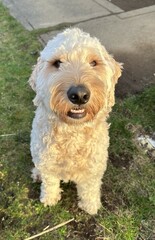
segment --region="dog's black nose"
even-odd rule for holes
[[[70,87],[67,93],[67,95],[70,101],[75,104],[86,104],[89,100],[90,96],[90,92],[88,88],[84,85],[80,85],[76,86],[72,86],[71,89]]]

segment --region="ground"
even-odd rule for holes
[[[151,44],[147,46],[146,44],[143,46],[137,46],[137,47],[133,53],[125,51],[124,49],[124,52],[118,52],[114,54],[117,56],[118,61],[120,61],[124,63],[124,70],[121,78],[116,87],[116,96],[120,98],[123,98],[130,95],[135,94],[142,92],[145,88],[155,83],[155,68],[154,70],[155,55],[151,54],[154,48]]]
[[[139,42],[134,50],[134,52],[129,52],[125,48],[123,52],[116,52],[115,55],[119,61],[123,62],[124,64],[124,69],[122,77],[117,86],[116,90],[116,94],[117,96],[122,98],[131,94],[136,94],[140,92],[148,86],[153,84],[155,81],[155,71],[154,69],[155,55],[151,53],[154,51],[154,44],[151,43],[147,44],[146,44],[145,40],[143,45],[142,42]],[[115,4],[125,11],[129,11],[139,9],[144,7],[148,7],[155,4],[155,0],[132,0],[128,1],[122,0],[111,0],[112,3]]]
[[[108,0],[110,1],[114,4],[118,6],[125,11],[129,11],[141,8],[150,6],[155,4],[155,0],[132,0],[128,1],[122,0]]]

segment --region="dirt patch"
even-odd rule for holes
[[[102,230],[103,231],[102,227],[98,225],[95,219],[96,218],[91,217],[82,221],[75,221],[70,224],[68,228],[69,233],[66,239],[69,240],[73,240],[71,239],[77,240],[81,240],[79,239],[86,240],[92,240],[97,239],[97,231],[99,234]]]
[[[32,184],[27,188],[29,188],[28,197],[31,199],[35,200],[39,200],[40,192],[40,184],[38,183],[33,183],[33,186]]]
[[[127,198],[121,189],[119,189],[117,190],[117,194],[113,194],[115,193],[111,190],[116,188],[114,186],[115,183],[112,182],[112,180],[108,180],[108,182],[105,182],[103,177],[103,184],[101,192],[102,192],[101,196],[101,200],[102,204],[108,211],[113,212],[117,211],[118,208],[127,206],[129,203],[128,199]]]
[[[109,158],[111,162],[114,167],[119,168],[129,169],[130,166],[133,160],[132,154],[130,155],[126,153],[121,153],[123,154],[119,154],[119,156],[114,155],[116,156],[112,155],[114,154],[110,154]]]
[[[128,11],[137,9],[147,7],[155,4],[155,0],[128,0],[130,1],[122,0],[111,0],[111,2],[119,7],[125,11]]]

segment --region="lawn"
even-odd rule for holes
[[[63,193],[62,200],[54,207],[44,207],[39,201],[39,197],[40,185],[32,182],[30,175],[32,165],[30,152],[29,148],[31,125],[34,114],[34,108],[32,102],[34,95],[27,82],[31,72],[32,67],[35,62],[42,47],[38,40],[38,33],[27,31],[9,15],[8,11],[0,4],[0,16],[1,20],[0,29],[1,37],[0,48],[1,52],[0,57],[1,66],[0,73],[0,92],[1,96],[0,107],[1,114],[0,119],[1,132],[0,133],[0,180],[1,184],[0,189],[0,240],[9,240],[24,239],[43,231],[46,227],[50,228],[73,218],[75,219],[68,224],[44,235],[35,239],[46,240],[66,239],[73,240],[151,240],[155,239],[155,154],[153,150],[147,150],[146,146],[140,147],[136,139],[139,134],[152,136],[155,131],[155,85],[148,88],[142,93],[138,95],[129,97],[123,100],[118,99],[109,120],[111,123],[110,133],[111,139],[111,144],[109,150],[109,159],[108,168],[103,179],[102,194],[102,200],[103,206],[97,216],[90,216],[77,208],[77,200],[76,189],[73,183],[66,184],[62,183]]]

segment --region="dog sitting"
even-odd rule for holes
[[[71,28],[64,31],[56,36],[53,40],[49,41],[47,45],[41,53],[36,66],[35,66],[29,81],[32,88],[36,93],[34,103],[37,107],[32,127],[31,138],[31,153],[35,167],[32,171],[33,181],[42,180],[40,200],[45,206],[50,205],[55,205],[61,198],[60,180],[66,182],[71,181],[76,182],[79,201],[78,206],[90,214],[96,214],[101,205],[100,193],[102,178],[107,166],[109,140],[109,136],[108,132],[109,126],[106,121],[110,111],[115,102],[114,92],[116,83],[121,75],[121,64],[117,63],[107,52],[97,38],[92,38],[89,34],[84,32],[77,28]]]

